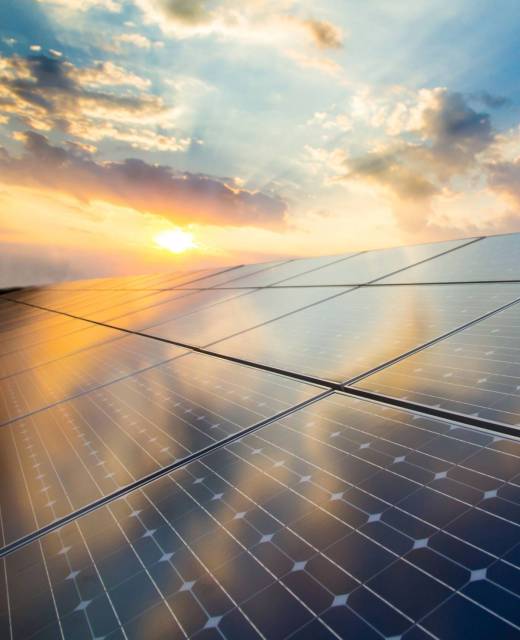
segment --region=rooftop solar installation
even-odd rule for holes
[[[212,638],[455,640],[520,638],[520,233],[214,269],[68,282],[0,294],[0,638],[36,640]]]

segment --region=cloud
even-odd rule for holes
[[[0,172],[4,181],[41,188],[52,189],[72,195],[84,201],[100,200],[129,207],[166,218],[178,224],[192,223],[243,226],[276,227],[283,225],[287,204],[274,194],[242,189],[232,180],[185,172],[177,172],[166,166],[153,165],[137,159],[127,159],[121,162],[97,162],[90,157],[89,150],[73,147],[68,149],[50,144],[45,136],[34,132],[26,132],[17,136],[24,143],[25,153],[20,159],[7,155],[0,156]]]
[[[96,62],[86,67],[79,67],[66,60],[40,55],[24,57],[14,55],[10,57],[0,57],[0,114],[17,118],[23,126],[42,131],[57,130],[89,142],[96,142],[104,138],[111,138],[140,148],[176,151],[185,150],[190,144],[186,138],[179,140],[168,132],[174,124],[176,110],[167,106],[160,97],[146,92],[151,82],[111,62]]]
[[[240,4],[230,0],[134,0],[138,7],[142,10],[145,21],[156,24],[166,33],[181,38],[216,36],[220,39],[243,44],[260,45],[275,49],[304,67],[337,72],[339,66],[333,61],[316,55],[316,49],[325,50],[336,50],[343,46],[341,29],[330,22],[313,18],[315,17],[302,18],[296,0],[243,0]]]
[[[150,4],[155,5],[158,9],[163,11],[166,16],[179,21],[187,25],[196,25],[210,21],[212,16],[210,9],[212,3],[207,0],[153,0]]]
[[[481,102],[485,107],[492,109],[497,109],[511,104],[511,100],[504,96],[493,95],[485,91],[481,92],[473,95],[472,98],[477,101]]]
[[[141,34],[137,33],[126,33],[118,36],[115,39],[116,42],[124,44],[128,44],[142,49],[150,49],[152,42],[146,37]]]
[[[303,25],[307,26],[314,40],[319,47],[325,49],[338,49],[343,46],[341,30],[330,22],[311,19],[303,21]]]
[[[53,6],[61,10],[67,10],[80,11],[84,12],[94,8],[99,9],[103,9],[112,13],[117,13],[121,11],[122,5],[118,0],[37,0],[39,3]]]
[[[432,197],[449,191],[453,178],[466,175],[479,166],[479,155],[490,147],[496,138],[492,130],[489,114],[476,111],[469,106],[462,94],[439,88],[420,92],[416,107],[401,109],[400,134],[397,140],[381,145],[374,150],[345,161],[347,173],[338,178],[347,181],[362,180],[384,190],[390,198],[397,219],[402,227],[408,230],[417,230],[427,225]]]
[[[488,177],[488,183],[491,189],[504,196],[517,208],[520,208],[520,157],[512,161],[502,161],[491,163],[487,165]]]

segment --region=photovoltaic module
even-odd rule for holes
[[[0,637],[12,639],[250,639],[520,639],[520,233],[210,270],[68,282],[0,294],[0,522],[1,528]]]

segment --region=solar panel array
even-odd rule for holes
[[[20,639],[294,638],[408,639],[520,638],[520,233],[223,269],[72,282],[8,292],[0,296],[0,515],[1,535],[0,638]]]

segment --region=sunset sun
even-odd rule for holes
[[[154,239],[155,243],[160,247],[174,253],[181,253],[197,246],[191,233],[178,229],[172,229],[170,230],[164,231],[157,234]]]

